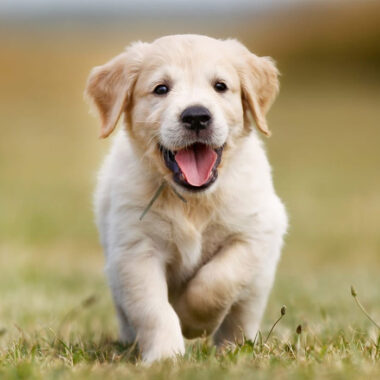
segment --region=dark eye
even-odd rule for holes
[[[169,87],[165,85],[161,84],[156,86],[153,92],[157,95],[164,95],[169,92]]]
[[[224,92],[228,90],[226,89],[228,89],[226,84],[222,82],[216,82],[214,85],[214,89],[218,92]]]

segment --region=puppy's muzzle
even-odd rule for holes
[[[180,116],[180,120],[183,126],[188,130],[194,131],[198,134],[202,130],[207,129],[210,125],[212,120],[212,116],[209,110],[202,106],[196,105],[188,107],[182,112]]]

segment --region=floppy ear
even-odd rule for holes
[[[268,127],[265,115],[273,102],[279,90],[278,71],[272,59],[268,57],[259,57],[251,53],[248,56],[246,67],[243,71],[242,87],[244,99],[253,117],[257,127],[261,132],[268,136],[272,135]]]
[[[94,104],[99,114],[101,121],[101,128],[100,137],[104,138],[110,135],[117,123],[123,110],[127,104],[131,96],[132,90],[140,68],[142,60],[142,51],[144,43],[136,43],[127,49],[126,51],[115,57],[104,65],[93,68],[88,79],[85,94],[88,99]]]

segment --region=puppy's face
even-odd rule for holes
[[[250,128],[247,113],[251,113],[258,128],[265,134],[269,134],[264,115],[278,90],[277,72],[271,61],[266,58],[260,58],[252,54],[238,42],[231,40],[223,41],[201,36],[184,35],[163,37],[150,44],[137,43],[105,65],[94,69],[89,78],[87,93],[93,99],[102,119],[102,136],[106,137],[112,132],[120,115],[124,110],[126,124],[137,151],[150,161],[155,170],[181,188],[193,191],[205,190],[217,181],[219,166],[224,159],[223,154],[224,150],[232,151],[239,139],[248,133]]]

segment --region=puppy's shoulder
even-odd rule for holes
[[[111,144],[110,151],[104,160],[98,173],[97,182],[94,197],[95,214],[99,216],[101,212],[110,207],[111,203],[116,201],[121,198],[127,199],[132,187],[137,183],[134,178],[141,178],[141,171],[139,163],[133,151],[131,143],[124,130],[120,130],[115,136]]]

